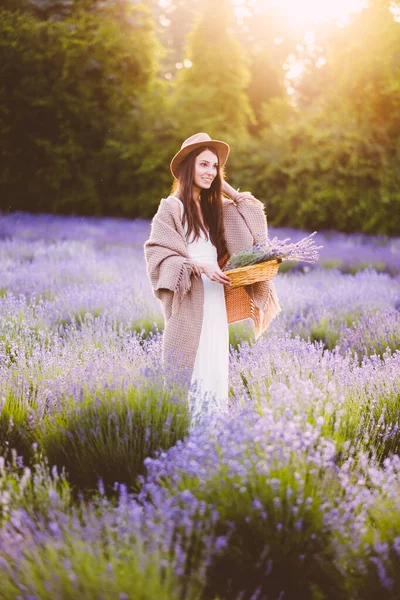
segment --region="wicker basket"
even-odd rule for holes
[[[277,259],[230,270],[224,273],[229,276],[232,282],[232,288],[235,288],[255,283],[261,281],[272,280],[277,275],[280,263],[282,262],[282,259]]]

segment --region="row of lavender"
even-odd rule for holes
[[[194,428],[178,390],[163,389],[160,368],[160,309],[152,297],[145,273],[142,250],[149,223],[11,214],[0,219],[0,444],[3,457],[0,461],[0,599],[109,598],[175,599],[376,598],[400,597],[400,432],[398,426],[400,402],[400,315],[399,240],[333,237],[318,240],[330,262],[342,260],[344,248],[350,269],[304,269],[279,275],[275,281],[284,311],[261,340],[254,345],[244,324],[232,329],[231,378],[231,415],[206,418]],[[388,268],[358,270],[369,262],[373,248]],[[288,232],[273,233],[287,238]]]
[[[133,329],[151,330],[154,324],[162,326],[161,308],[151,294],[145,271],[142,248],[149,231],[149,222],[106,219],[61,217],[49,215],[32,215],[14,213],[0,218],[1,263],[0,297],[10,291],[32,307],[23,309],[25,320],[47,332],[85,318],[85,314],[96,316],[102,315],[109,320],[129,325]],[[340,342],[343,350],[352,347],[362,353],[381,352],[388,346],[393,349],[396,344],[400,295],[396,282],[400,269],[400,239],[370,238],[358,235],[351,236],[317,235],[316,245],[323,245],[320,261],[316,266],[294,265],[290,271],[292,277],[280,276],[277,281],[278,290],[286,308],[275,327],[306,339],[321,340],[330,349]],[[270,234],[283,238],[290,236],[295,242],[305,233],[274,229]],[[355,273],[356,277],[339,277],[343,271]],[[240,328],[233,328],[232,341],[235,341],[235,331]],[[321,265],[325,269],[321,278]]]

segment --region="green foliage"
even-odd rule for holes
[[[51,465],[56,465],[60,468],[65,467],[69,480],[76,488],[90,492],[96,491],[100,477],[107,491],[111,491],[116,481],[134,488],[137,484],[137,476],[146,472],[143,462],[146,457],[154,455],[157,450],[166,449],[185,437],[188,431],[190,419],[187,405],[173,397],[166,389],[149,386],[140,390],[131,388],[118,393],[101,389],[95,398],[86,393],[78,405],[73,398],[65,400],[65,409],[43,423],[41,445]]]
[[[389,3],[376,1],[353,17],[348,27],[322,30],[319,48],[325,63],[321,68],[315,56],[305,62],[305,75],[294,85],[298,107],[291,122],[285,124],[284,132],[278,125],[265,130],[264,142],[276,152],[271,169],[264,173],[266,181],[272,177],[272,189],[267,202],[270,217],[280,224],[286,222],[285,209],[293,216],[292,224],[309,223],[309,227],[350,231],[379,232],[397,236],[400,229],[400,183],[398,169],[398,138],[400,130],[399,110],[400,94],[400,72],[398,60],[399,26],[389,9]]]
[[[270,124],[261,132],[259,141],[239,145],[238,152],[229,166],[235,174],[235,183],[245,189],[249,189],[265,203],[269,222],[278,226],[294,226],[299,228],[324,230],[333,229],[349,232],[356,231],[380,233],[394,235],[400,231],[400,195],[396,192],[385,198],[381,178],[387,160],[377,145],[375,135],[358,126],[353,116],[331,111],[328,118],[324,109],[315,109],[301,112],[297,108],[283,115],[280,102],[275,102],[269,109],[268,117]],[[275,110],[278,118],[272,118]]]
[[[191,61],[191,66],[182,69],[177,79],[174,103],[179,110],[178,121],[182,137],[187,137],[195,131],[204,131],[211,130],[215,136],[232,135],[236,138],[246,134],[247,125],[254,119],[245,90],[250,79],[248,60],[239,43],[227,29],[232,18],[232,6],[228,0],[224,0],[217,3],[207,0],[202,13],[188,39],[187,60]]]
[[[396,216],[389,221],[385,205],[381,200],[381,191],[377,163],[380,159],[373,140],[369,141],[362,132],[358,131],[351,119],[332,112],[328,121],[323,111],[314,111],[307,114],[297,115],[297,119],[289,121],[283,135],[280,125],[274,124],[263,132],[264,145],[272,156],[261,164],[259,156],[255,156],[255,162],[259,164],[259,181],[269,182],[266,200],[269,218],[277,225],[295,224],[299,228],[336,229],[349,232],[354,231],[393,233],[400,227]],[[395,209],[397,200],[393,197],[392,209]]]
[[[309,339],[311,343],[316,342],[323,342],[325,348],[332,350],[337,344],[340,338],[340,329],[338,332],[339,324],[330,322],[327,318],[321,317],[320,322],[311,325],[309,333]]]
[[[82,539],[68,534],[67,527],[63,527],[62,547],[56,540],[49,541],[44,547],[38,547],[36,552],[24,552],[20,564],[15,565],[11,575],[6,572],[2,575],[2,586],[0,592],[0,600],[18,600],[21,596],[19,583],[31,592],[31,596],[42,600],[69,599],[76,597],[77,591],[80,597],[86,600],[97,600],[101,598],[105,600],[136,598],[142,600],[175,600],[180,597],[178,578],[172,574],[172,568],[166,569],[162,568],[161,559],[149,553],[145,554],[132,540],[125,537],[112,545],[108,536],[102,544],[92,544],[83,538],[86,529],[82,529]],[[199,597],[196,592],[188,590],[186,600],[194,600]]]
[[[283,98],[284,94],[283,85],[283,74],[279,72],[273,61],[270,48],[264,48],[260,51],[255,53],[252,62],[250,72],[251,76],[251,80],[247,90],[249,98],[257,123],[250,127],[251,132],[256,133],[267,124],[265,120],[267,114],[264,109],[272,99],[279,98]]]
[[[253,343],[254,337],[252,322],[250,320],[240,321],[241,322],[234,323],[229,326],[229,345],[236,351],[241,343]]]
[[[18,456],[22,456],[25,464],[30,464],[34,456],[33,443],[37,442],[38,432],[37,432],[35,411],[32,406],[28,406],[19,399],[8,393],[7,396],[2,398],[0,405],[0,455],[9,458],[12,450],[16,452]]]
[[[16,12],[21,11],[21,10],[29,12],[31,9],[31,5],[30,0],[2,0],[1,7],[6,10]]]
[[[124,20],[113,6],[98,13],[80,11],[61,22],[39,22],[29,15],[0,10],[0,52],[4,58],[0,67],[0,79],[5,82],[0,91],[0,151],[3,167],[0,182],[1,196],[6,207],[13,210],[28,206],[38,211],[104,214],[104,205],[112,206],[118,212],[135,214],[135,199],[132,186],[136,170],[142,168],[143,155],[150,142],[146,139],[151,133],[137,130],[146,100],[150,97],[155,65],[156,45],[149,16],[144,7],[132,6],[127,10]],[[121,130],[135,148],[136,164],[128,154],[122,161],[121,154],[126,152],[122,145]],[[120,203],[128,183],[124,182],[128,159],[130,163],[130,203]]]
[[[131,323],[130,329],[138,335],[141,340],[144,340],[155,335],[164,329],[164,321],[158,314],[155,318],[149,317],[143,319],[139,319]]]

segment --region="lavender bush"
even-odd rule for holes
[[[51,521],[53,512],[57,511],[64,514],[69,513],[72,506],[72,493],[64,472],[59,473],[55,466],[50,470],[47,459],[40,461],[39,455],[35,453],[37,460],[31,469],[24,465],[21,457],[17,456],[16,452],[12,451],[11,461],[5,461],[4,457],[0,456],[0,525],[4,526],[5,522],[14,527],[13,516],[23,511],[32,522],[40,520],[48,525]]]
[[[181,493],[196,500],[202,499],[217,510],[216,533],[223,536],[219,545],[222,549],[212,560],[206,574],[207,581],[205,597],[213,598],[216,590],[221,598],[316,598],[374,598],[363,578],[370,580],[376,594],[386,593],[393,599],[400,582],[395,566],[398,560],[399,534],[398,504],[400,496],[400,458],[387,459],[382,468],[364,452],[349,448],[349,456],[341,465],[337,464],[334,443],[323,435],[323,421],[313,427],[296,419],[291,425],[285,420],[276,420],[267,412],[262,415],[248,411],[228,423],[222,422],[213,427],[199,427],[187,442],[178,445],[161,458],[146,461],[150,473],[141,494],[147,502],[149,495],[154,501],[149,514],[159,513],[169,498]]]
[[[217,539],[204,530],[212,529],[213,516],[206,517],[201,503],[195,504],[184,496],[176,498],[173,518],[166,505],[166,519],[149,519],[138,502],[127,494],[125,486],[119,485],[118,505],[107,500],[100,484],[99,493],[89,502],[77,506],[72,503],[67,480],[53,468],[51,473],[46,463],[38,463],[32,472],[26,468],[18,474],[0,462],[0,498],[5,509],[1,523],[0,550],[0,569],[1,577],[0,598],[5,600],[36,597],[46,600],[76,596],[84,598],[139,598],[151,600],[155,598],[193,600],[200,598],[204,587],[204,571]],[[199,557],[192,540],[193,527],[200,533],[204,531],[208,550]],[[197,568],[184,573],[182,569],[182,558],[187,568],[194,554],[198,560]]]
[[[208,426],[197,428],[187,443],[180,444],[161,458],[145,461],[150,474],[141,493],[147,501],[150,496],[161,511],[165,498],[154,490],[160,480],[170,496],[181,492],[214,507],[219,515],[214,529],[221,540],[222,552],[215,556],[206,573],[207,579],[205,598],[303,598],[311,598],[313,593],[325,597],[345,598],[343,576],[334,563],[333,537],[338,523],[332,520],[332,515],[338,504],[344,500],[339,481],[335,481],[334,444],[321,438],[319,429],[275,420],[269,416],[248,412],[228,422],[219,423],[214,431]]]
[[[332,352],[326,351],[322,344],[312,346],[303,340],[273,336],[259,341],[256,345],[242,345],[232,356],[231,380],[232,408],[253,405],[259,411],[267,409],[277,418],[284,417],[290,421],[298,419],[311,424],[323,422],[323,433],[336,442],[338,455],[343,451],[343,444],[350,443],[358,448],[375,453],[381,461],[392,452],[400,452],[398,428],[399,416],[400,362],[400,351],[393,353],[388,350],[381,358],[376,355],[364,358],[361,365],[355,354],[349,351],[343,356],[338,349]]]
[[[80,490],[88,492],[96,490],[100,477],[107,492],[111,492],[116,482],[125,484],[131,487],[135,486],[138,475],[144,472],[144,459],[159,450],[168,448],[187,435],[190,422],[188,406],[168,391],[160,387],[147,385],[140,389],[131,388],[121,392],[110,390],[99,391],[95,397],[86,393],[77,406],[72,398],[68,398],[63,401],[63,407],[55,417],[45,420],[42,426],[41,445],[51,465],[66,469],[69,482]]]
[[[349,349],[358,355],[360,362],[367,355],[375,354],[381,356],[389,349],[393,352],[400,349],[400,311],[391,307],[384,310],[367,312],[357,318],[349,327],[345,329],[340,337],[339,345],[343,351]]]

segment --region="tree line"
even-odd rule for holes
[[[347,27],[322,26],[316,30],[313,46],[304,45],[304,31],[293,33],[273,9],[255,10],[252,2],[246,17],[239,21],[229,0],[211,1],[186,0],[160,4],[155,0],[143,4],[122,0],[4,0],[0,12],[0,207],[4,212],[20,210],[66,214],[107,215],[150,218],[162,197],[168,194],[172,182],[168,163],[184,139],[199,130],[232,144],[226,174],[231,184],[251,191],[265,203],[269,222],[278,226],[400,235],[400,24],[389,0],[370,0],[368,7],[352,17]],[[302,63],[301,75],[290,80],[284,77],[289,57]]]

